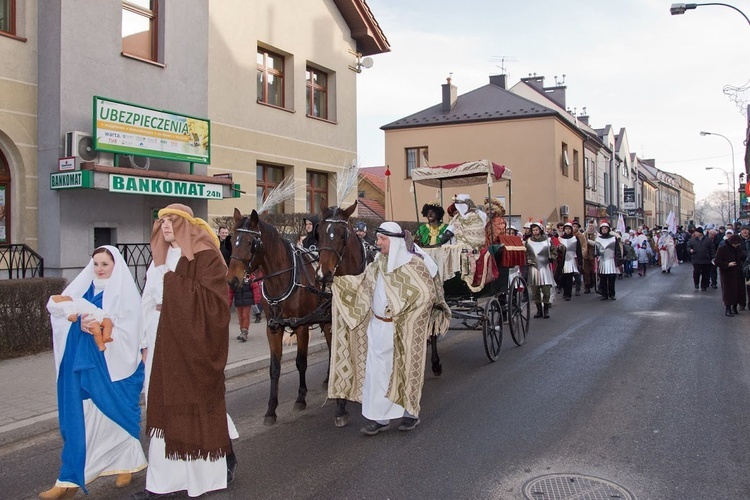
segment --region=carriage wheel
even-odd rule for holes
[[[485,311],[486,312],[483,324],[483,336],[485,351],[490,361],[495,362],[499,357],[502,346],[502,329],[503,319],[502,308],[497,298],[493,297],[487,303]]]
[[[508,319],[511,336],[516,345],[520,346],[524,344],[529,330],[530,308],[529,292],[525,281],[521,276],[517,276],[512,279],[510,290],[510,299],[508,305]]]

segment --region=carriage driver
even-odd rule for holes
[[[332,286],[334,320],[328,396],[361,402],[363,416],[371,421],[360,430],[367,435],[375,435],[389,428],[391,419],[402,418],[398,430],[411,431],[420,423],[419,414],[426,356],[425,343],[430,335],[444,333],[449,325],[450,311],[443,299],[441,283],[437,277],[437,265],[412,242],[410,233],[394,222],[383,222],[375,232],[380,253],[361,275],[337,277]],[[394,353],[394,344],[400,347]]]

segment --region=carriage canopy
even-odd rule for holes
[[[495,181],[506,181],[511,179],[511,169],[488,160],[473,161],[436,166],[416,168],[411,171],[412,181],[421,185],[436,187],[466,186],[484,184],[490,185]]]

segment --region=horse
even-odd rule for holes
[[[306,375],[309,337],[309,325],[320,324],[329,347],[331,339],[330,310],[330,295],[322,291],[316,281],[314,258],[309,253],[284,240],[273,226],[262,221],[255,210],[248,216],[243,216],[235,207],[234,214],[234,243],[227,275],[227,283],[234,289],[240,287],[246,272],[251,273],[259,268],[263,271],[262,281],[263,308],[267,321],[266,331],[270,352],[270,373],[271,385],[267,411],[264,418],[264,425],[273,425],[277,418],[279,380],[281,371],[282,339],[285,327],[290,327],[297,336],[296,366],[299,373],[299,389],[293,410],[300,411],[306,408]]]
[[[350,217],[357,205],[357,201],[345,210],[336,206],[327,208],[322,215],[317,229],[319,258],[318,277],[324,284],[332,282],[334,276],[357,275],[361,274],[372,260],[367,250],[365,242],[355,233],[351,224]],[[433,373],[438,376],[442,373],[442,369],[437,350],[437,336],[433,335],[429,340],[431,351],[431,360]],[[337,400],[337,408],[335,416],[335,426],[342,427],[348,423],[349,415],[345,408],[345,400]]]

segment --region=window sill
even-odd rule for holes
[[[337,125],[337,122],[335,121],[324,118],[322,118],[307,114],[306,117],[315,120],[320,121],[331,124],[336,125]]]
[[[260,105],[279,110],[284,111],[290,113],[295,113],[295,111],[291,109],[289,109],[271,104],[259,100],[255,101]]]
[[[8,32],[0,31],[0,36],[5,37],[16,40],[22,42],[27,42],[27,38],[17,36],[17,35]]]
[[[162,68],[166,68],[166,65],[152,60],[147,59],[134,55],[123,52],[121,52],[121,56],[131,59],[135,60],[152,65]]]

